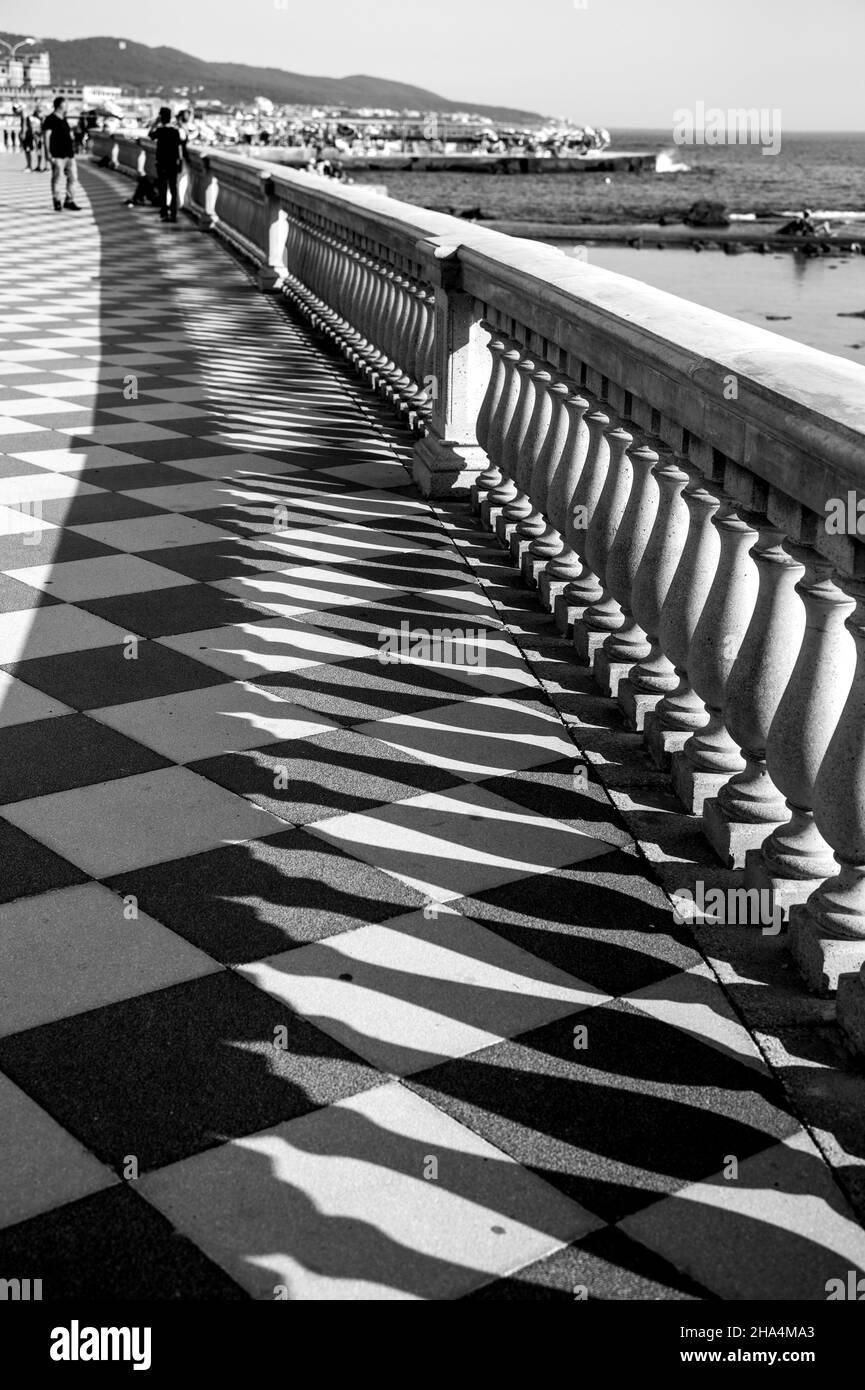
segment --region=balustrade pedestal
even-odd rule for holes
[[[846,623],[856,647],[856,665],[849,694],[821,765],[814,789],[814,811],[816,826],[832,850],[838,871],[818,888],[805,903],[791,908],[789,946],[800,972],[811,989],[823,995],[836,991],[840,976],[860,969],[865,962],[865,783],[861,774],[865,758],[865,723],[861,717],[865,702],[865,579],[843,579],[842,586],[855,601],[855,608]]]
[[[439,497],[470,492],[473,482],[488,465],[488,460],[476,437],[476,424],[488,381],[489,371],[486,345],[489,335],[482,328],[472,298],[459,289],[459,264],[457,248],[436,242],[418,242],[418,255],[435,290],[434,370],[430,381],[433,407],[428,434],[415,445],[412,471],[415,482],[426,497]]]
[[[837,989],[837,1021],[848,1043],[857,1055],[865,1057],[865,965],[858,972],[846,974],[839,979]]]

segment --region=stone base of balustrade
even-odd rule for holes
[[[487,487],[481,488],[476,482],[472,484],[470,492],[470,500],[472,511],[478,515],[481,511],[482,504],[489,490]]]
[[[494,529],[497,538],[503,547],[509,548],[511,539],[515,534],[519,523],[506,518],[502,509],[496,517]]]
[[[853,973],[840,977],[837,988],[837,1021],[850,1047],[858,1056],[865,1056],[865,984],[860,973]]]
[[[537,582],[539,602],[550,614],[554,613],[558,600],[562,597],[568,581],[551,579],[546,569],[539,573]]]
[[[585,614],[588,604],[571,604],[567,602],[563,590],[555,597],[553,610],[554,620],[558,631],[565,637],[570,640],[573,635],[576,626]]]
[[[257,282],[259,290],[265,293],[279,293],[286,280],[286,273],[283,268],[266,265],[260,265],[257,272]]]
[[[468,493],[478,473],[488,466],[488,458],[479,446],[452,444],[429,435],[420,440],[414,447],[412,473],[415,482],[425,497],[435,498]]]
[[[531,555],[528,550],[524,550],[520,557],[520,571],[523,582],[528,586],[534,588],[540,588],[540,579],[548,562]]]
[[[625,680],[633,666],[633,662],[612,661],[602,647],[595,655],[592,666],[592,674],[595,682],[606,696],[616,699],[621,685]]]
[[[774,905],[780,909],[784,919],[788,921],[791,908],[799,904],[805,903],[812,893],[821,885],[822,879],[798,879],[784,878],[771,874],[766,866],[761,849],[747,850],[745,857],[745,887],[771,892]]]
[[[709,772],[695,769],[691,761],[683,751],[677,751],[672,755],[671,764],[673,790],[687,811],[694,815],[702,815],[706,801],[715,796],[729,779],[730,774]]]
[[[588,627],[581,621],[576,621],[573,628],[573,643],[578,661],[589,666],[594,669],[595,660],[604,642],[609,635],[609,631],[598,631]]]
[[[660,771],[670,772],[674,755],[681,752],[690,736],[690,732],[665,729],[653,711],[645,714],[644,731],[644,740],[651,758]]]
[[[627,727],[637,732],[645,732],[647,718],[660,702],[662,695],[637,690],[629,678],[618,683],[617,698]]]
[[[702,815],[702,831],[711,846],[727,868],[736,869],[744,868],[747,851],[759,849],[768,835],[785,822],[743,822],[730,819],[718,801],[712,798],[704,804]]]
[[[509,539],[509,548],[514,565],[518,567],[522,573],[522,558],[527,554],[532,543],[532,540],[513,533]]]
[[[480,514],[483,525],[492,532],[495,532],[498,519],[502,512],[504,504],[494,504],[487,497],[482,500],[480,508]]]
[[[788,945],[800,974],[812,992],[825,998],[836,994],[841,977],[859,970],[865,960],[865,940],[850,940],[824,936],[807,903],[791,908]]]

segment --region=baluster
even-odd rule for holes
[[[745,759],[745,768],[722,787],[717,797],[706,801],[703,812],[703,832],[727,867],[743,868],[746,850],[758,848],[770,832],[789,818],[784,799],[770,777],[766,763],[766,744],[771,724],[794,667],[804,631],[804,610],[794,588],[804,569],[783,547],[784,533],[764,522],[759,524],[759,538],[750,555],[757,568],[758,588],[754,611],[726,687],[724,709],[725,724]]]
[[[596,655],[593,667],[594,678],[605,695],[617,697],[619,685],[638,660],[648,657],[651,649],[646,633],[634,616],[632,604],[633,586],[652,533],[661,494],[653,471],[659,460],[659,454],[647,444],[628,450],[633,479],[627,503],[606,564],[607,581],[610,592],[619,604],[623,620],[621,626],[609,635]]]
[[[517,475],[521,453],[533,414],[536,397],[534,378],[537,366],[534,356],[524,346],[516,366],[517,377],[519,384],[519,396],[504,447],[503,470],[511,481],[512,494],[502,508],[495,524],[495,532],[500,542],[506,545],[518,522],[527,512],[528,500],[517,484]]]
[[[720,535],[712,522],[721,502],[720,496],[708,487],[698,470],[687,468],[692,481],[682,494],[689,513],[688,533],[682,555],[661,613],[660,645],[673,664],[678,683],[674,691],[665,695],[655,710],[646,715],[644,732],[648,749],[658,767],[667,771],[674,753],[682,750],[688,739],[709,721],[705,706],[692,686],[688,672],[689,653],[694,634],[715,577],[720,553]]]
[[[543,534],[546,525],[538,505],[538,464],[549,434],[552,416],[552,371],[546,363],[541,363],[533,374],[535,405],[518,463],[516,481],[525,499],[522,516],[509,538],[511,554],[516,565],[520,567],[523,556],[533,541]]]
[[[431,415],[433,408],[432,392],[429,383],[434,381],[431,367],[435,344],[435,292],[424,285],[421,292],[423,315],[423,328],[420,340],[419,361],[419,383],[421,388],[414,401],[418,430],[422,432],[426,429],[426,423]]]
[[[556,536],[562,541],[562,547],[545,566],[538,576],[538,589],[540,601],[548,611],[554,612],[557,600],[571,582],[576,580],[580,573],[579,557],[567,538],[569,517],[572,513],[572,504],[587,456],[590,438],[590,432],[585,418],[591,402],[564,377],[567,393],[564,403],[568,434],[550,488],[548,514]]]
[[[728,680],[753,612],[757,590],[757,572],[749,553],[757,538],[757,531],[729,499],[711,522],[719,531],[721,544],[717,570],[688,652],[688,669],[693,687],[704,702],[709,718],[704,727],[690,737],[681,752],[674,755],[672,762],[674,790],[691,814],[701,814],[705,800],[719,791],[729,777],[743,770],[745,764],[724,723],[723,710]]]
[[[840,974],[857,971],[865,961],[865,719],[865,580],[842,578],[843,589],[855,600],[855,607],[846,623],[856,646],[856,661],[851,687],[817,776],[814,793],[814,815],[818,829],[831,848],[839,871],[812,893],[807,902],[790,909],[790,949],[808,985],[818,993],[827,994],[836,990]]]
[[[792,904],[804,902],[837,868],[830,848],[818,830],[813,815],[814,784],[850,689],[855,661],[855,646],[844,624],[856,605],[834,582],[832,564],[811,549],[787,542],[788,551],[804,568],[804,576],[795,587],[804,607],[804,634],[796,663],[772,722],[766,745],[766,762],[773,782],[785,796],[790,819],[776,828],[759,848],[745,854],[745,887],[771,891],[774,903],[786,917]]]
[[[503,356],[507,341],[488,321],[482,320],[482,326],[490,335],[487,348],[491,358],[491,368],[487,389],[479,412],[476,430],[478,441],[489,459],[488,465],[478,476],[472,485],[471,496],[473,510],[478,513],[482,501],[492,487],[501,481],[501,472],[491,453],[495,419],[500,407],[506,376]]]
[[[632,593],[632,610],[650,645],[649,654],[638,662],[619,685],[617,698],[629,726],[638,731],[643,731],[646,715],[655,708],[665,694],[673,693],[679,681],[672,663],[663,650],[660,638],[661,614],[682,556],[688,533],[689,513],[682,494],[689,481],[689,474],[675,455],[664,449],[659,449],[659,461],[653,470],[659,489],[658,505],[655,523],[635,578]]]
[[[500,474],[500,481],[492,485],[481,505],[481,515],[485,525],[494,530],[499,515],[503,506],[516,495],[516,487],[506,470],[506,445],[520,397],[521,379],[516,369],[521,359],[521,347],[515,340],[506,339],[506,348],[502,356],[504,375],[500,411],[491,425],[490,437],[491,457]]]
[[[567,511],[565,539],[578,558],[580,568],[577,577],[569,582],[555,601],[554,614],[557,627],[566,636],[571,634],[576,623],[590,605],[601,598],[603,589],[587,558],[588,532],[595,515],[608,473],[610,450],[607,434],[611,424],[610,417],[601,403],[592,401],[590,411],[584,416],[589,435],[586,458]]]
[[[532,587],[537,586],[539,574],[565,549],[563,539],[550,518],[551,495],[562,461],[570,430],[570,420],[567,405],[572,389],[566,378],[557,375],[549,384],[550,418],[545,440],[536,466],[533,493],[539,511],[544,521],[544,529],[533,538],[521,561],[521,570],[524,581]]]
[[[607,470],[604,486],[588,529],[586,541],[586,558],[601,589],[601,595],[590,604],[574,625],[573,641],[578,660],[592,667],[596,654],[609,634],[622,626],[624,619],[620,605],[607,585],[607,564],[633,486],[634,474],[628,454],[634,436],[621,424],[611,423],[605,432],[609,448]]]

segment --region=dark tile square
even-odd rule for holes
[[[119,875],[106,881],[120,895],[135,894],[141,909],[226,965],[257,960],[373,922],[380,923],[424,905],[426,899],[414,889],[302,831],[292,829],[265,839],[233,845]]]
[[[779,1109],[780,1090],[768,1074],[621,1002],[589,1009],[463,1059],[445,1063],[408,1079],[407,1085],[585,1207],[609,1221],[619,1221],[663,1196],[722,1171],[726,1155],[736,1155],[740,1162],[798,1131],[798,1121]],[[574,1033],[578,1025],[587,1028],[586,1047],[576,1051]]]
[[[61,601],[31,585],[27,584],[4,573],[0,573],[0,612],[5,613],[15,611],[27,610],[57,603]],[[44,559],[33,561],[37,564],[46,563]]]
[[[0,477],[13,477],[24,476],[36,473],[44,473],[45,469],[19,459],[6,456],[0,452]]]
[[[120,1171],[126,1155],[136,1156],[140,1172],[163,1166],[236,1137],[257,1132],[369,1088],[385,1078],[342,1046],[236,974],[220,972],[0,1039],[0,1067],[106,1164]]]
[[[465,584],[470,574],[467,568],[449,563],[447,568],[430,563],[415,554],[404,556],[394,554],[388,557],[377,557],[373,560],[340,562],[340,567],[348,574],[357,575],[365,580],[381,584],[392,584],[397,587],[416,592],[451,589],[460,584]]]
[[[454,907],[525,950],[612,995],[627,994],[694,965],[700,959],[688,943],[687,933],[673,924],[671,905],[662,892],[645,877],[644,861],[613,846],[609,855],[547,875],[539,875],[502,885],[459,900]]]
[[[159,462],[148,461],[140,463],[108,465],[87,470],[87,482],[110,491],[127,493],[151,487],[159,487],[191,482],[201,482],[200,475]]]
[[[587,834],[594,835],[624,849],[633,849],[634,841],[597,777],[591,765],[583,763],[577,753],[574,759],[502,776],[494,776],[478,782],[488,791],[530,811],[564,822]],[[540,694],[529,689],[520,688],[515,696]]]
[[[419,793],[441,791],[459,784],[460,778],[449,771],[429,766],[382,742],[345,729],[319,737],[271,744],[264,748],[206,759],[189,765],[190,769],[246,797],[272,813],[298,825],[401,800]]]
[[[186,459],[206,458],[237,453],[238,451],[227,446],[201,438],[180,438],[137,442],[128,446],[118,445],[111,446],[154,462],[163,462],[168,464]],[[194,475],[197,482],[202,480],[199,475]],[[184,479],[177,477],[178,482]]]
[[[274,618],[273,612],[238,600],[222,591],[204,584],[189,584],[165,589],[82,602],[77,605],[133,633],[151,637],[158,637],[215,628],[237,623],[261,622],[263,618]]]
[[[42,1299],[46,1302],[75,1299],[112,1300],[246,1300],[247,1294],[130,1186],[121,1184],[0,1231],[0,1266],[5,1270],[26,1270],[30,1278],[42,1280]]]
[[[279,532],[276,527],[274,505],[260,502],[241,509],[234,504],[186,512],[187,516],[237,535],[240,539],[265,540],[269,537],[278,538]],[[320,518],[298,509],[298,499],[292,496],[287,503],[288,510],[280,513],[280,529],[314,528],[321,524]],[[286,556],[286,566],[297,562]]]
[[[409,665],[384,664],[373,657],[306,668],[283,674],[273,673],[254,679],[252,683],[298,705],[349,725],[440,708],[445,705],[474,697],[477,692],[463,682],[458,682],[440,673]]]
[[[33,721],[0,729],[0,806],[74,788],[134,775],[170,766],[170,762],[140,744],[80,713]]]
[[[275,569],[275,552],[256,548],[239,537],[231,540],[222,540],[194,545],[161,548],[141,553],[141,558],[201,582],[209,582]]]
[[[0,817],[0,903],[89,882],[89,876],[27,834]]]
[[[588,1300],[620,1301],[718,1301],[716,1297],[661,1257],[613,1227],[606,1227],[567,1247],[502,1279],[496,1280],[466,1296],[471,1301],[574,1301],[578,1290],[584,1290]]]
[[[103,491],[99,493],[76,495],[72,498],[54,499],[41,502],[41,514],[44,520],[66,527],[80,526],[154,515],[164,515],[166,510],[135,498],[127,497],[118,492]],[[79,541],[92,545],[97,544],[82,536],[76,536]],[[108,547],[100,547],[95,553],[108,553]],[[85,473],[83,481],[89,481],[89,473]],[[69,532],[72,537],[77,533]]]
[[[86,650],[27,660],[4,667],[26,683],[79,710],[93,709],[227,683],[230,678],[213,668],[155,642],[141,641],[134,659],[125,657],[126,644],[118,644]]]
[[[26,539],[26,533],[0,536],[0,570],[4,571],[101,557],[117,553],[115,549],[64,529],[47,529],[29,533],[30,539]],[[33,536],[39,537],[33,544]]]

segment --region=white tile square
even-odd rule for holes
[[[82,481],[77,477],[54,472],[0,477],[0,503],[13,506],[35,501],[62,498],[70,498],[99,493],[106,491]]]
[[[87,438],[102,444],[136,443],[175,439],[181,437],[178,433],[153,424],[130,422],[108,425],[87,425],[71,427],[59,427],[59,433]]]
[[[474,784],[443,793],[428,793],[364,812],[320,820],[305,829],[405,882],[439,903],[533,875],[543,874],[611,852],[614,846],[588,836],[565,824],[522,809]]]
[[[68,706],[36,689],[4,671],[0,671],[0,727],[9,727],[13,725],[54,717],[72,712]]]
[[[387,1074],[407,1075],[471,1053],[606,1000],[606,996],[442,905],[434,914],[414,913],[382,925],[365,927],[240,968],[240,973]]]
[[[686,1186],[673,1195],[620,1222],[617,1228],[656,1252],[724,1300],[770,1302],[827,1301],[827,1281],[840,1278],[846,1285],[848,1270],[865,1276],[865,1232],[856,1220],[823,1157],[804,1130],[739,1163],[737,1180],[725,1179],[722,1171],[708,1180]]]
[[[84,560],[62,562],[7,571],[10,576],[32,587],[71,603],[121,595],[153,591],[190,584],[192,580],[132,554],[122,554],[97,557]]]
[[[469,1130],[395,1082],[143,1176],[136,1189],[256,1299],[272,1301],[283,1287],[292,1301],[454,1300],[498,1276],[544,1257],[602,1224],[594,1217]],[[438,1180],[427,1180],[430,1157],[438,1161]]]
[[[187,512],[229,507],[237,507],[239,516],[243,514],[243,509],[256,505],[269,507],[272,511],[281,499],[278,492],[232,480],[208,480],[197,483],[188,482],[141,489],[123,490],[125,495],[170,511]],[[186,472],[188,460],[183,459],[179,465]]]
[[[123,629],[83,610],[67,604],[58,604],[35,609],[0,613],[0,663],[5,665],[34,658],[90,649],[124,642],[127,636]]]
[[[358,726],[358,731],[431,765],[457,772],[467,780],[537,767],[563,759],[577,760],[577,751],[556,713],[538,706],[504,698],[483,697],[416,714],[399,716]]]
[[[309,737],[333,731],[336,726],[321,716],[292,705],[272,693],[235,681],[206,688],[88,711],[89,717],[105,724],[175,761],[184,763],[219,754],[264,746],[285,740]]]
[[[130,553],[194,545],[233,539],[230,533],[183,514],[166,513],[106,522],[75,525],[68,528],[97,542]]]
[[[26,463],[54,472],[78,474],[92,468],[107,466],[129,466],[140,464],[143,460],[136,456],[104,445],[97,445],[87,448],[41,450],[17,453],[11,456]]]

